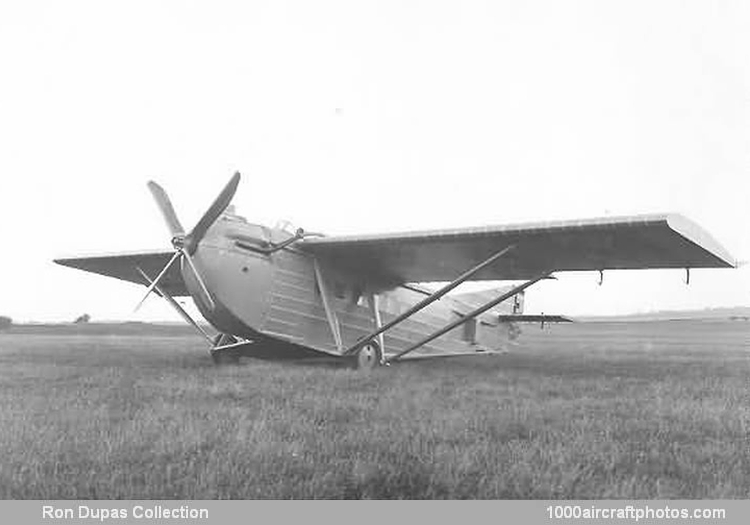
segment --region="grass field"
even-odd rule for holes
[[[750,322],[683,322],[588,324],[527,329],[522,347],[509,354],[402,364],[368,374],[336,367],[244,361],[239,366],[213,367],[200,339],[178,331],[150,334],[40,330],[0,332],[0,499],[151,498],[750,498]]]

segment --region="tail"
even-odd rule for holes
[[[468,292],[455,294],[451,294],[450,297],[472,308],[476,308],[487,303],[495,298],[512,289],[512,287],[508,286],[473,292]],[[510,299],[494,307],[491,311],[493,313],[506,315],[523,314],[525,292],[521,291]]]

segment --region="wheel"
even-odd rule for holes
[[[362,370],[372,370],[378,367],[382,364],[382,352],[378,344],[374,341],[370,341],[359,350],[356,357],[356,368]]]

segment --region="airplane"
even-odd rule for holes
[[[164,189],[153,181],[147,183],[171,234],[172,250],[145,251],[54,259],[55,263],[147,286],[139,307],[153,291],[163,298],[207,340],[215,363],[236,363],[241,356],[275,359],[329,356],[366,371],[407,358],[502,353],[519,336],[518,322],[568,322],[567,317],[523,314],[525,289],[565,271],[600,271],[620,269],[685,268],[688,281],[690,268],[732,268],[737,265],[727,251],[702,228],[679,214],[661,214],[381,234],[329,236],[292,228],[287,222],[273,228],[248,222],[229,207],[241,179],[236,172],[191,231],[184,230]],[[514,285],[487,291],[449,294],[463,283],[473,281],[523,281]],[[191,297],[204,319],[219,333],[213,338],[174,298]],[[447,283],[435,291],[423,283]]]

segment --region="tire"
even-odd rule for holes
[[[365,371],[373,370],[381,366],[382,362],[382,352],[379,345],[375,341],[370,341],[361,348],[359,350],[356,355],[355,366],[358,370],[367,370]]]

